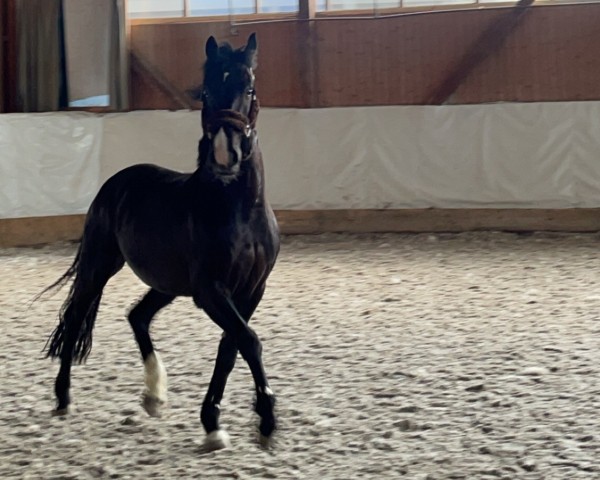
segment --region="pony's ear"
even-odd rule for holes
[[[256,33],[253,33],[249,36],[247,44],[244,50],[246,57],[246,65],[252,69],[256,69],[257,65],[257,56],[258,46],[256,37]]]
[[[219,48],[217,43],[214,37],[210,36],[207,41],[205,46],[205,50],[206,56],[208,59],[217,57]]]

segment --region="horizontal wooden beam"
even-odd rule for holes
[[[314,210],[308,211],[280,210],[276,213],[282,232],[289,234],[312,234],[330,232],[373,233],[393,232],[402,233],[482,231],[487,230],[520,231],[553,231],[594,232],[600,230],[600,209],[378,209],[364,210]]]
[[[533,231],[580,232],[600,232],[600,207],[587,209],[412,209],[322,210],[277,210],[276,213],[282,234],[314,234],[334,232],[365,233],[381,233],[385,232],[408,233],[433,232],[502,231],[528,232]],[[85,215],[70,215],[68,216],[36,217],[12,219],[0,219],[0,247],[27,246],[79,239],[82,233]]]
[[[33,217],[4,219],[0,219],[0,247],[28,246],[46,244],[61,241],[69,241],[79,239],[83,230],[85,215],[66,215],[62,216]]]

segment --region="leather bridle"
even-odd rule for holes
[[[242,149],[245,154],[243,158],[248,158],[252,153],[256,136],[256,125],[259,108],[259,101],[254,93],[248,116],[232,109],[225,109],[212,112],[204,108],[202,110],[202,126],[203,130],[210,140],[223,126],[236,131],[242,135]]]

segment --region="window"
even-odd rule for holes
[[[69,106],[78,108],[91,107],[106,107],[110,105],[109,85],[110,55],[111,11],[106,2],[98,2],[94,0],[64,0],[63,4],[65,23],[65,43]]]
[[[159,18],[198,17],[279,13],[293,13],[299,11],[299,0],[128,0],[129,15],[132,19],[141,18]],[[351,10],[369,10],[392,9],[416,7],[468,6],[498,3],[516,3],[517,0],[316,0],[316,11],[321,12]]]
[[[184,0],[129,0],[127,4],[130,18],[154,18],[159,17],[164,18],[185,16],[185,8]]]
[[[128,0],[128,6],[130,18],[156,18],[193,17],[218,16],[263,13],[289,13],[298,11],[298,0]]]
[[[292,13],[298,11],[298,1],[290,0],[261,0],[259,10],[260,13]]]
[[[425,7],[459,5],[471,5],[489,3],[513,3],[513,0],[317,0],[317,12],[348,10],[371,10],[410,7]]]
[[[256,13],[256,7],[255,0],[189,0],[190,6],[190,12],[191,16],[205,16],[238,14],[251,14]]]

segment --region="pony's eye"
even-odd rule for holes
[[[255,91],[253,88],[249,88],[246,90],[246,94],[249,96],[250,96],[254,95]]]

